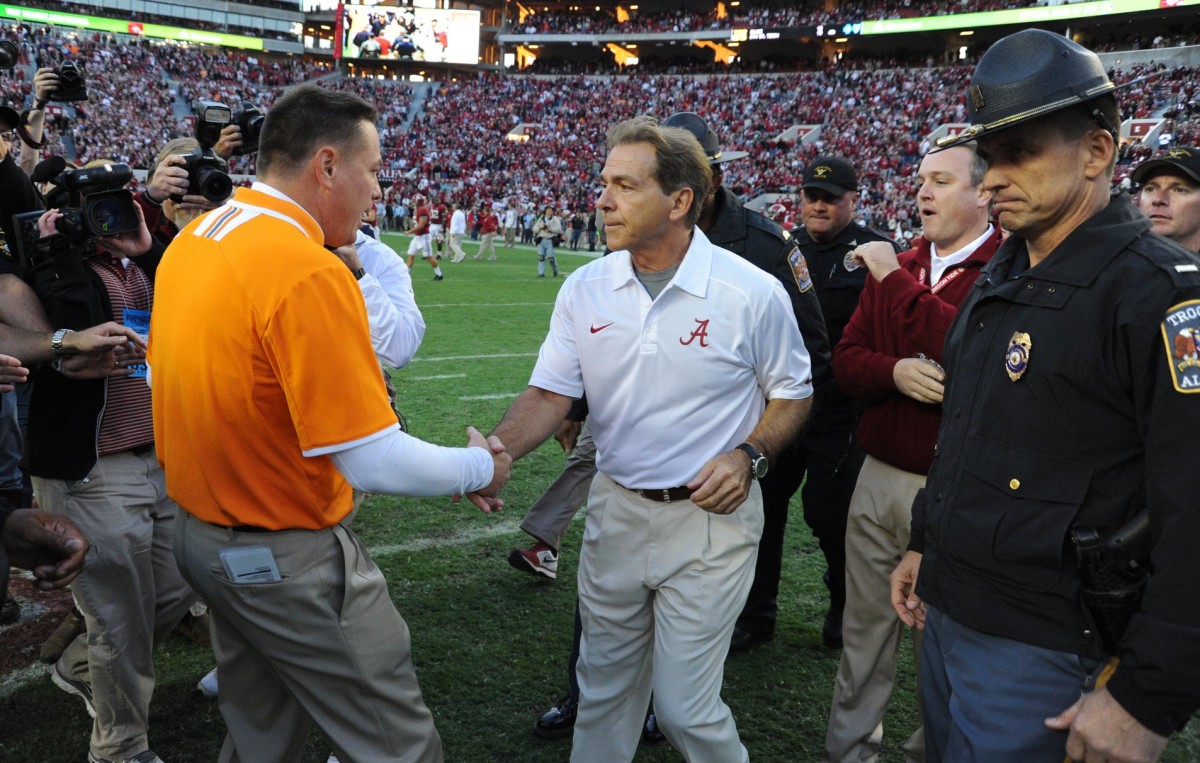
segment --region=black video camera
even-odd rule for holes
[[[58,85],[49,96],[49,101],[62,102],[72,102],[89,100],[85,82],[83,68],[75,62],[67,60],[63,62],[54,70],[59,79]]]
[[[261,131],[265,116],[263,110],[254,104],[247,101],[242,101],[238,110],[232,116],[232,120],[240,129],[242,141],[242,145],[233,150],[233,155],[244,155],[258,152]]]
[[[64,217],[56,227],[67,236],[110,236],[136,231],[141,227],[131,192],[125,187],[133,177],[132,171],[127,164],[107,164],[98,166],[62,172],[54,181],[79,200],[79,209],[66,208],[62,210]],[[64,223],[71,228],[71,233],[63,229]]]
[[[222,202],[232,194],[232,181],[228,173],[228,163],[214,152],[213,146],[219,141],[221,130],[232,121],[229,107],[217,102],[200,100],[195,103],[196,119],[195,136],[200,146],[184,156],[184,168],[188,172],[189,184],[188,195],[202,195],[211,202]],[[176,204],[182,201],[182,195],[171,195]]]
[[[16,247],[19,262],[27,275],[51,260],[72,253],[85,256],[93,252],[96,237],[112,236],[139,230],[141,226],[131,191],[124,187],[133,177],[132,171],[127,164],[110,164],[82,169],[63,171],[51,180],[58,188],[47,197],[48,208],[58,208],[62,216],[55,223],[56,234],[42,238],[37,226],[38,219],[45,213],[36,211],[13,215],[17,230]]]

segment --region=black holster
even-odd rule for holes
[[[1139,611],[1144,590],[1150,578],[1149,554],[1151,543],[1148,515],[1144,510],[1121,529],[1104,536],[1090,527],[1072,528],[1071,538],[1077,554],[1081,579],[1080,600],[1092,634],[1097,638],[1109,656],[1118,656],[1120,642],[1133,616]]]

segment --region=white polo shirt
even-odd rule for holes
[[[624,486],[637,489],[676,487],[689,483],[708,460],[745,440],[761,417],[768,398],[799,399],[812,395],[810,359],[799,334],[789,299],[776,279],[728,251],[712,245],[698,228],[672,281],[653,302],[636,277],[628,251],[619,251],[594,261],[570,274],[559,292],[548,333],[529,384],[576,399],[588,390],[589,428],[597,445],[597,468]]]

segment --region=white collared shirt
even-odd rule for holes
[[[946,270],[959,264],[964,261],[980,247],[993,234],[993,227],[990,223],[985,232],[979,237],[962,248],[944,257],[938,256],[936,244],[931,242],[930,250],[931,256],[930,278],[929,287],[938,284]]]
[[[409,362],[418,350],[426,329],[425,321],[415,301],[410,273],[398,254],[384,243],[372,238],[360,229],[357,233],[355,244],[361,265],[366,272],[358,282],[365,300],[373,348],[381,362],[393,368],[401,368]]]
[[[672,281],[653,301],[634,274],[629,251],[620,251],[590,263],[570,275],[558,295],[549,331],[529,384],[574,398],[588,391],[590,429],[597,444],[599,469],[628,488],[660,488],[684,485],[693,479],[706,461],[743,441],[759,421],[769,398],[800,399],[812,395],[810,359],[799,334],[789,300],[778,281],[741,258],[710,243],[700,230],[695,228],[691,244]]]

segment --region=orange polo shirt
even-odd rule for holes
[[[295,528],[320,529],[340,522],[351,510],[351,489],[327,454],[386,435],[397,426],[370,342],[366,310],[361,291],[343,261],[323,247],[323,233],[314,219],[288,198],[260,183],[252,189],[239,188],[229,203],[193,222],[174,239],[157,270],[155,308],[151,321],[149,357],[157,455],[165,470],[169,495],[185,510],[204,521],[225,526],[249,525],[273,530]]]

